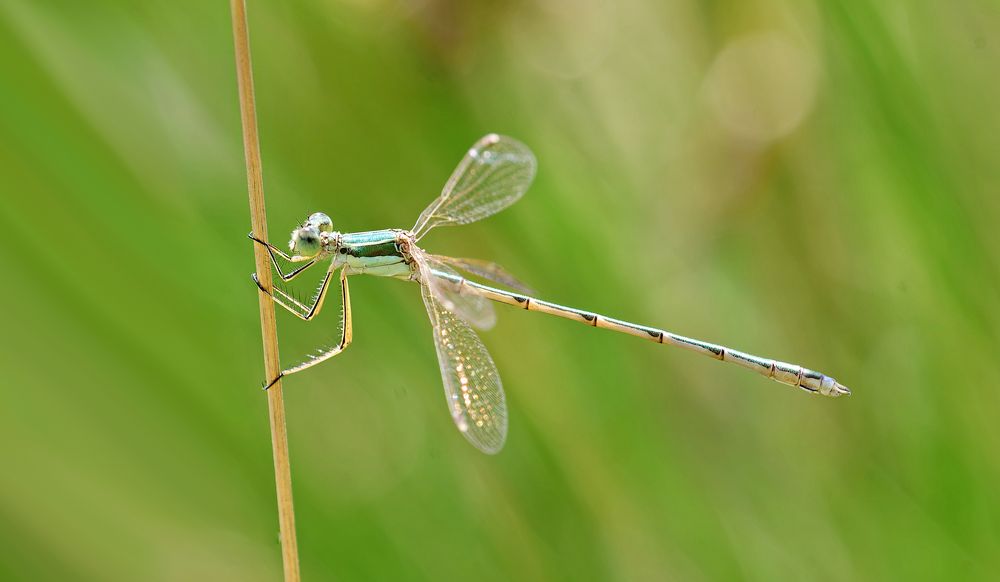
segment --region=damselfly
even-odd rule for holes
[[[305,361],[282,371],[265,389],[284,376],[299,372],[340,354],[352,341],[352,322],[348,275],[366,274],[418,282],[430,321],[449,410],[458,430],[480,451],[496,454],[505,442],[508,423],[504,392],[494,361],[472,328],[489,329],[496,320],[491,301],[579,321],[593,327],[608,329],[687,349],[747,368],[773,380],[832,398],[851,391],[827,375],[795,365],[760,357],[669,332],[535,299],[521,283],[496,263],[429,254],[416,244],[432,229],[439,226],[467,224],[493,215],[519,200],[531,184],[536,172],[536,158],[525,145],[511,138],[490,134],[473,145],[448,180],[440,196],[427,207],[410,230],[393,229],[352,233],[336,232],[328,215],[316,212],[291,233],[290,254],[250,235],[255,242],[266,246],[280,278],[269,293],[254,274],[256,285],[279,305],[303,320],[312,320],[320,311],[337,269],[343,304],[341,338],[337,345],[318,352]],[[330,260],[320,286],[310,301],[300,301],[283,285],[314,265]],[[461,276],[459,270],[515,290],[513,291],[487,286]],[[277,258],[303,265],[285,274]]]

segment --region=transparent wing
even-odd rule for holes
[[[466,286],[461,285],[462,276],[435,256],[417,249],[413,252],[413,256],[420,266],[421,282],[432,290],[438,302],[446,309],[477,328],[484,330],[492,329],[496,322],[496,314],[492,303],[487,299]]]
[[[507,415],[504,394],[500,377],[490,354],[470,326],[462,319],[445,307],[442,301],[429,285],[421,284],[422,296],[430,319],[449,412],[458,429],[469,442],[478,449],[488,454],[495,454],[504,446],[507,430]],[[432,275],[422,273],[423,281],[427,281]]]
[[[430,255],[434,259],[453,267],[516,290],[528,295],[535,295],[534,291],[497,263],[483,260],[466,258],[458,258],[439,255]]]
[[[485,218],[502,210],[520,199],[531,184],[536,170],[536,160],[531,151],[521,142],[508,137],[490,134],[476,142],[459,164],[446,184],[440,196],[421,214],[412,230],[418,240],[431,229],[437,226],[452,224],[465,224]]]

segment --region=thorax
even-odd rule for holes
[[[409,277],[411,270],[405,250],[408,238],[406,232],[398,229],[383,230],[341,234],[337,259],[339,263],[346,264],[352,272],[388,277]]]

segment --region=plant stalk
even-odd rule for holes
[[[236,65],[247,175],[252,231],[262,240],[268,240],[266,213],[263,190],[261,162],[255,105],[245,0],[230,0],[234,39]],[[266,392],[267,396],[275,475],[280,538],[285,582],[300,582],[300,574],[292,493],[292,488],[282,384],[280,379]],[[276,378],[280,371],[280,365],[274,305],[268,296],[262,291],[259,295],[259,311],[263,343],[264,365],[266,378]],[[270,290],[272,278],[268,256],[262,245],[253,245],[257,277],[266,290]]]

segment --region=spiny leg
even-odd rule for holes
[[[292,313],[301,318],[309,312],[310,308],[284,288],[282,288],[278,282],[272,282],[272,290],[269,292],[264,288],[257,277],[256,273],[252,273],[251,276],[258,289],[268,294],[275,303]],[[284,302],[286,301],[293,306],[290,306]]]
[[[317,259],[313,259],[309,260],[305,257],[295,256],[290,256],[285,252],[269,243],[256,238],[252,232],[247,236],[256,243],[264,246],[268,251],[271,261],[279,276],[285,282],[290,281],[316,263]],[[277,255],[283,259],[290,262],[300,262],[308,260],[306,264],[294,270],[287,274],[285,274],[277,260]]]
[[[270,244],[270,243],[257,238],[253,232],[251,232],[246,236],[253,241],[266,247],[274,254],[276,254],[286,260],[292,261],[292,257],[290,256],[282,250]]]
[[[258,279],[256,273],[252,273],[252,278],[259,290],[265,293],[277,304],[304,321],[308,321],[314,318],[322,308],[325,297],[329,287],[333,272],[332,265],[326,274],[318,289],[311,305],[307,306],[294,298],[282,289],[276,286],[272,289],[277,295],[265,289]],[[292,303],[295,307],[288,305],[285,301]]]
[[[281,378],[307,369],[333,357],[344,351],[350,344],[353,338],[352,317],[348,283],[347,278],[347,267],[341,269],[340,280],[342,295],[343,312],[342,319],[342,334],[341,339],[337,346],[327,349],[321,353],[295,366],[286,369],[279,373],[277,377],[263,388],[268,389]],[[330,273],[326,275],[329,279]]]

